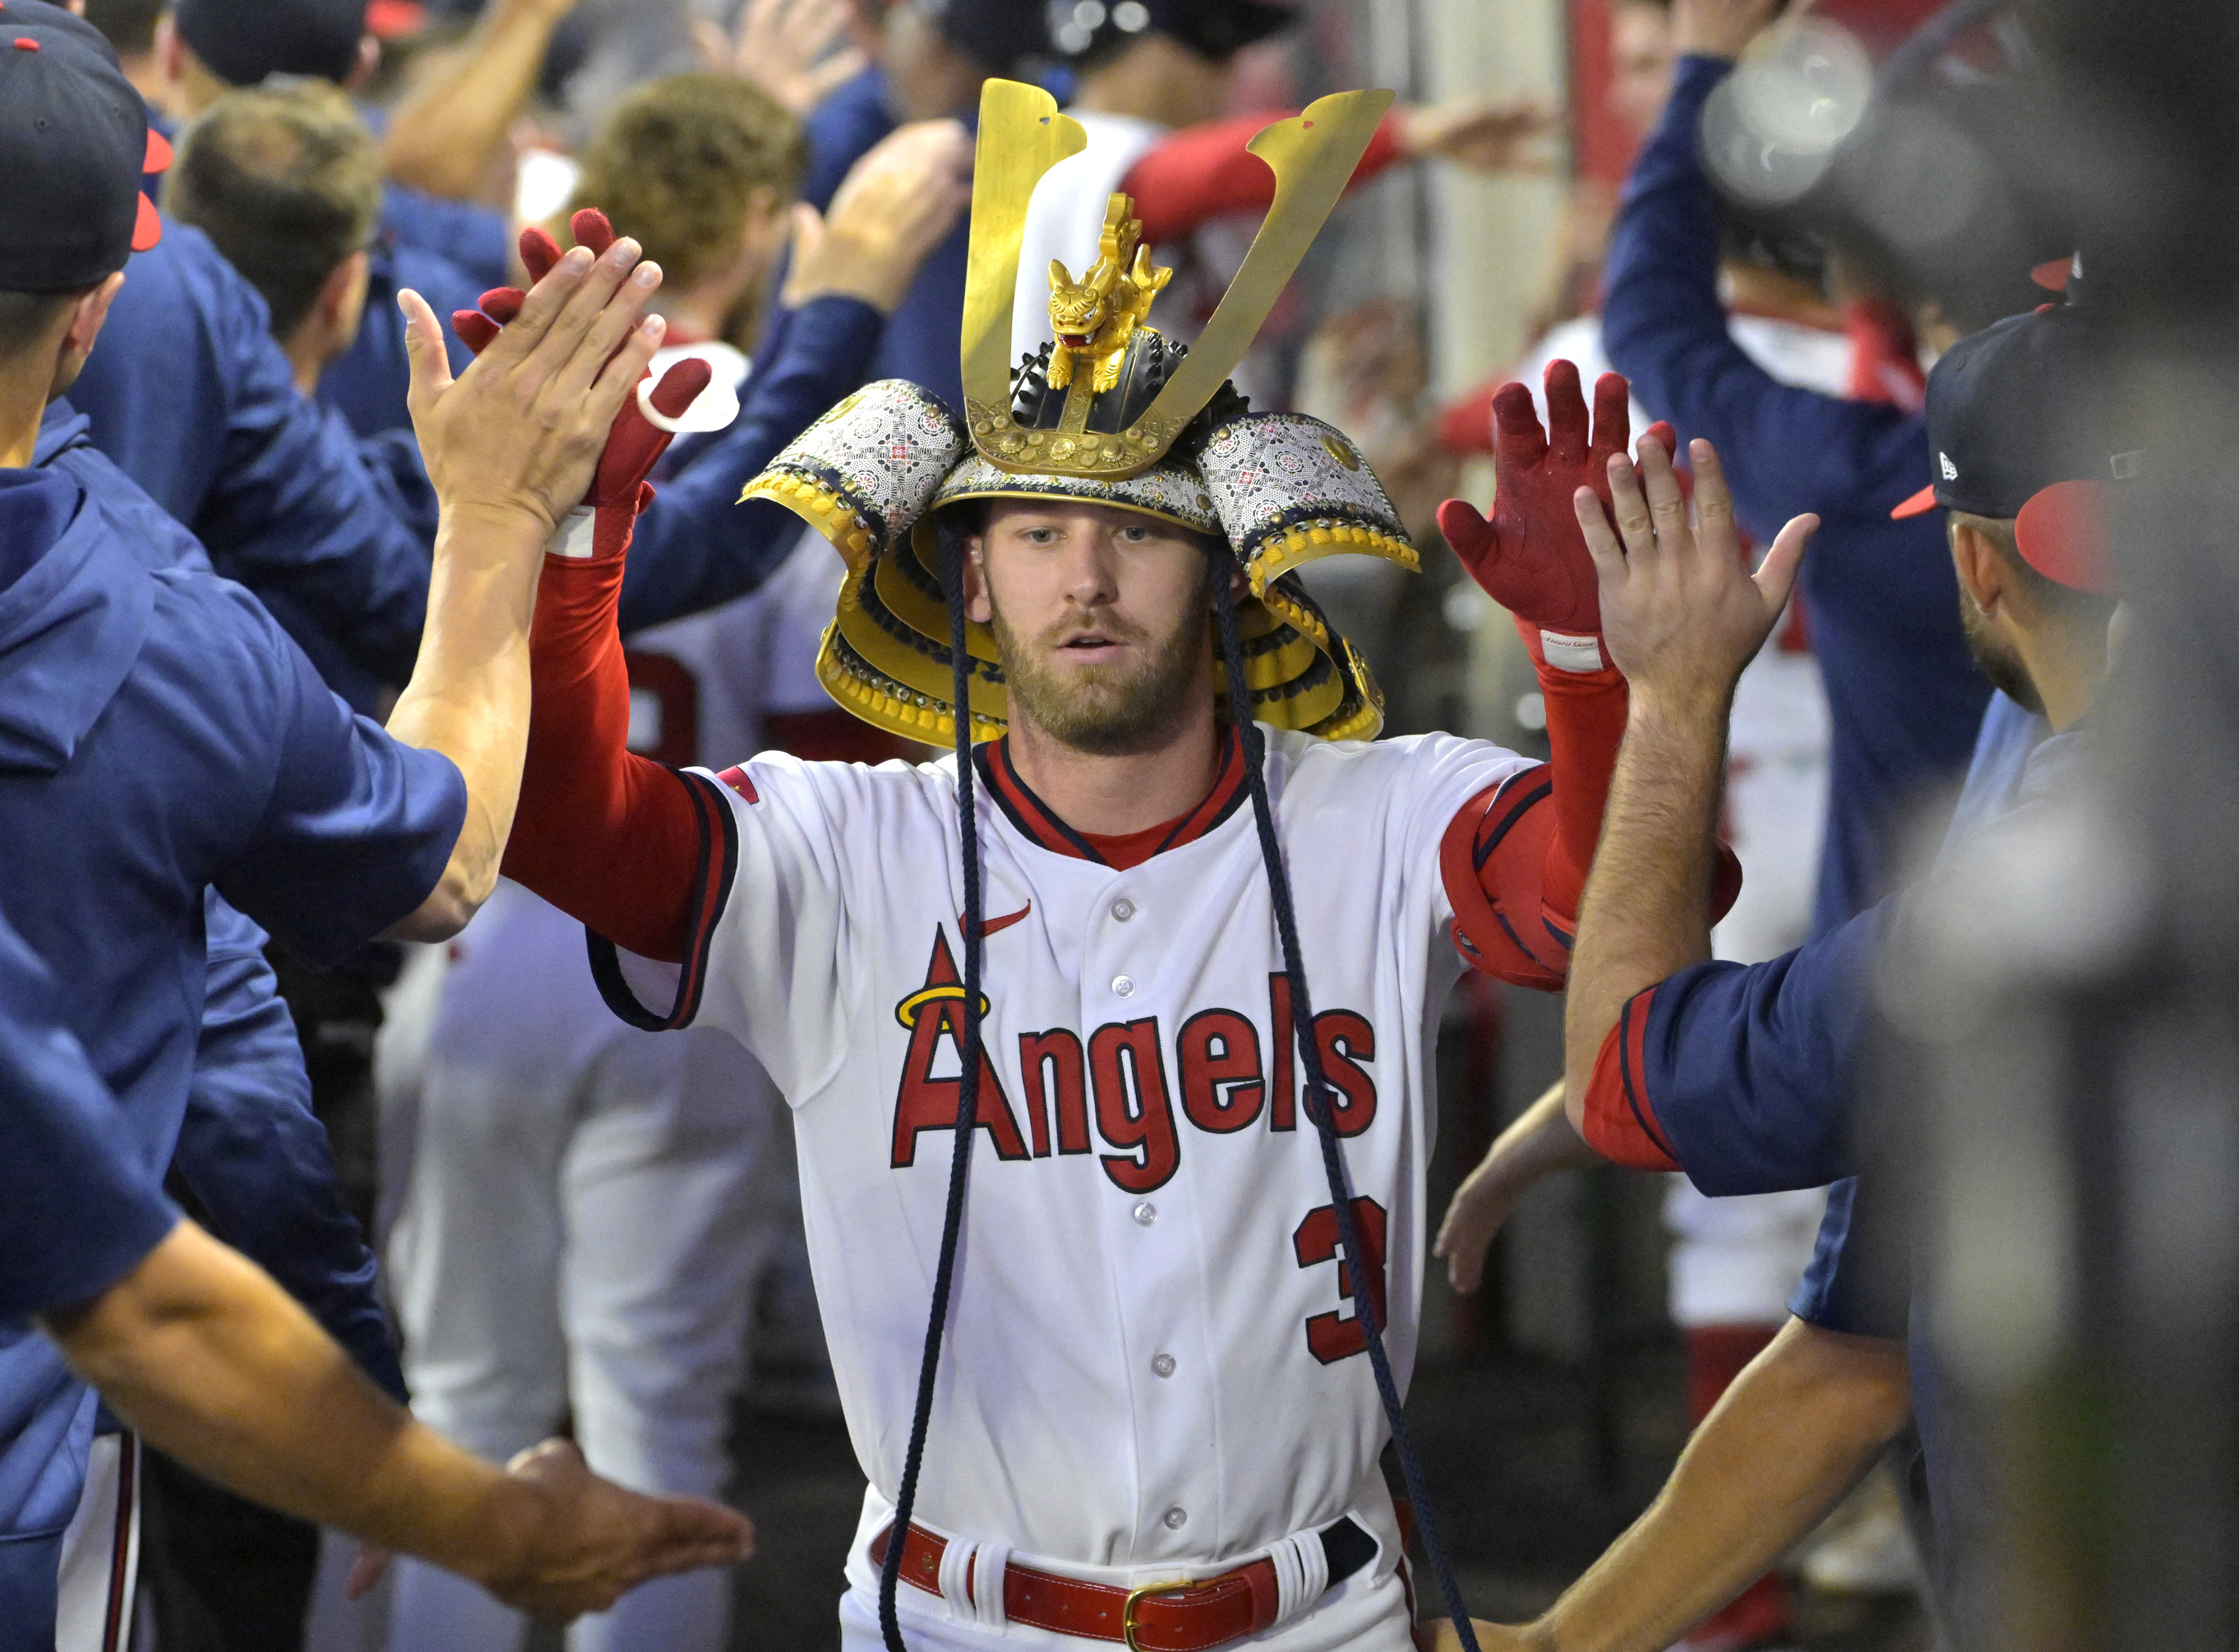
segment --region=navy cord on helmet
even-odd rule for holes
[[[1230,564],[1217,561],[1213,584],[1217,627],[1226,673],[1230,704],[1244,746],[1248,786],[1289,985],[1294,1034],[1306,1084],[1306,1111],[1317,1131],[1342,1244],[1351,1268],[1354,1306],[1421,1537],[1448,1611],[1466,1652],[1480,1652],[1472,1624],[1443,1545],[1393,1377],[1370,1282],[1368,1253],[1364,1247],[1329,1098],[1332,1092],[1324,1073],[1296,926],[1294,904],[1274,825],[1266,780],[1264,735],[1248,711],[1251,705]]]
[[[962,1066],[946,1212],[911,1430],[880,1576],[878,1614],[887,1652],[907,1652],[899,1628],[897,1598],[900,1567],[921,1469],[960,1235],[976,1124],[981,1040],[981,961],[985,944],[969,698],[970,671],[965,591],[963,535],[944,534],[942,574],[949,607],[959,820],[964,884]]]

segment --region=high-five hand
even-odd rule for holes
[[[1598,574],[1603,637],[1612,660],[1627,679],[1636,706],[1652,700],[1670,709],[1723,711],[1742,670],[1768,637],[1792,590],[1805,546],[1820,523],[1817,515],[1799,515],[1783,527],[1754,576],[1746,570],[1729,491],[1712,444],[1698,439],[1689,446],[1694,476],[1695,524],[1670,457],[1659,441],[1644,440],[1638,449],[1638,471],[1619,454],[1607,461],[1612,509],[1607,514],[1595,492],[1581,486],[1572,497],[1576,516]]]
[[[653,496],[645,480],[673,441],[680,419],[709,386],[713,372],[707,361],[688,357],[672,363],[656,384],[641,383],[617,413],[585,500],[568,514],[569,531],[554,548],[573,555],[618,554],[626,547],[636,517]],[[527,296],[517,289],[502,288],[482,293],[476,310],[454,312],[453,329],[478,357],[521,315]],[[541,282],[562,262],[562,251],[544,229],[533,225],[522,229],[519,243],[522,262],[533,279]],[[572,216],[571,232],[579,248],[601,258],[610,254],[618,242],[603,212],[586,207]]]
[[[1441,532],[1481,588],[1524,622],[1573,638],[1589,639],[1600,630],[1597,578],[1569,501],[1582,486],[1606,499],[1613,465],[1627,464],[1629,385],[1619,375],[1605,374],[1597,381],[1591,423],[1576,365],[1558,358],[1545,370],[1544,385],[1548,416],[1544,432],[1528,389],[1518,381],[1502,386],[1493,402],[1496,489],[1489,521],[1465,501],[1450,500],[1441,506],[1438,519]],[[1673,439],[1670,425],[1658,423],[1644,439],[1669,448]]]
[[[560,259],[522,300],[518,312],[455,381],[450,372],[435,316],[416,292],[399,295],[407,318],[411,375],[409,405],[430,476],[446,513],[488,512],[535,517],[548,539],[588,488],[616,416],[644,375],[666,329],[660,316],[640,318],[661,279],[659,266],[641,262],[638,243],[625,238],[598,256],[580,246]]]
[[[546,1513],[530,1541],[508,1564],[477,1578],[500,1600],[544,1618],[564,1620],[582,1612],[606,1609],[623,1593],[654,1576],[745,1559],[753,1549],[752,1525],[728,1508],[693,1499],[649,1497],[628,1491],[593,1474],[573,1443],[553,1439],[515,1457],[507,1471],[513,1479],[538,1488]]]

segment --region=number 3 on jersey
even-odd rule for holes
[[[1356,1273],[1349,1259],[1341,1257],[1343,1246],[1335,1204],[1312,1210],[1295,1230],[1292,1241],[1300,1269],[1337,1264],[1337,1293],[1350,1303],[1357,1299]],[[1379,1324],[1388,1324],[1385,1310],[1385,1256],[1386,1212],[1375,1200],[1364,1197],[1352,1200],[1354,1219],[1366,1257],[1370,1299]],[[1317,1360],[1326,1365],[1365,1351],[1365,1337],[1355,1314],[1332,1311],[1312,1316],[1304,1322],[1307,1345]]]

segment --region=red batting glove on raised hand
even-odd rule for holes
[[[1620,375],[1605,374],[1597,383],[1591,428],[1576,365],[1560,359],[1550,363],[1544,375],[1549,428],[1543,432],[1528,390],[1518,381],[1503,386],[1492,400],[1497,489],[1490,521],[1464,500],[1448,500],[1437,516],[1444,536],[1482,589],[1517,617],[1537,660],[1545,658],[1539,631],[1560,664],[1571,670],[1596,670],[1606,662],[1600,650],[1598,579],[1571,503],[1578,487],[1587,486],[1609,504],[1608,460],[1629,452],[1629,384]],[[1647,433],[1676,452],[1676,435],[1661,421]]]
[[[687,359],[673,365],[649,390],[643,384],[618,413],[584,503],[572,512],[548,550],[555,554],[581,557],[617,555],[627,548],[636,516],[654,496],[646,477],[675,436],[675,423],[711,382],[713,370],[704,360]],[[482,294],[479,309],[455,311],[452,321],[458,335],[477,356],[518,314],[526,295],[517,288],[498,288]],[[559,262],[562,251],[546,231],[532,225],[522,232],[519,249],[533,282],[541,280]],[[575,214],[570,225],[575,242],[596,256],[604,255],[616,237],[603,213],[587,208]]]
[[[1513,615],[1540,682],[1552,758],[1553,817],[1551,839],[1540,850],[1537,838],[1511,845],[1511,854],[1542,863],[1524,870],[1503,862],[1498,881],[1521,887],[1538,882],[1545,924],[1567,943],[1600,830],[1608,786],[1627,716],[1626,687],[1601,646],[1598,577],[1571,501],[1581,485],[1610,503],[1609,460],[1629,451],[1629,384],[1620,375],[1605,374],[1597,383],[1591,428],[1575,364],[1558,359],[1548,365],[1545,379],[1549,428],[1544,434],[1527,388],[1518,381],[1501,386],[1492,403],[1497,490],[1490,522],[1465,501],[1449,500],[1438,512],[1440,530],[1478,584]],[[1648,434],[1674,449],[1677,438],[1668,424],[1658,424]]]

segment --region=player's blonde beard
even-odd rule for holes
[[[1060,652],[1065,634],[1079,629],[1076,619],[1060,621],[1041,634],[1039,650],[1024,646],[997,607],[990,619],[1006,679],[1011,710],[1064,746],[1091,755],[1121,755],[1157,749],[1208,701],[1212,658],[1209,613],[1211,565],[1208,558],[1206,581],[1170,635],[1156,640],[1140,627],[1106,615],[1094,620],[1096,630],[1141,650],[1140,662],[1130,667],[1085,666],[1061,673],[1046,664],[1046,656]],[[1191,691],[1200,675],[1209,687],[1202,696]]]

